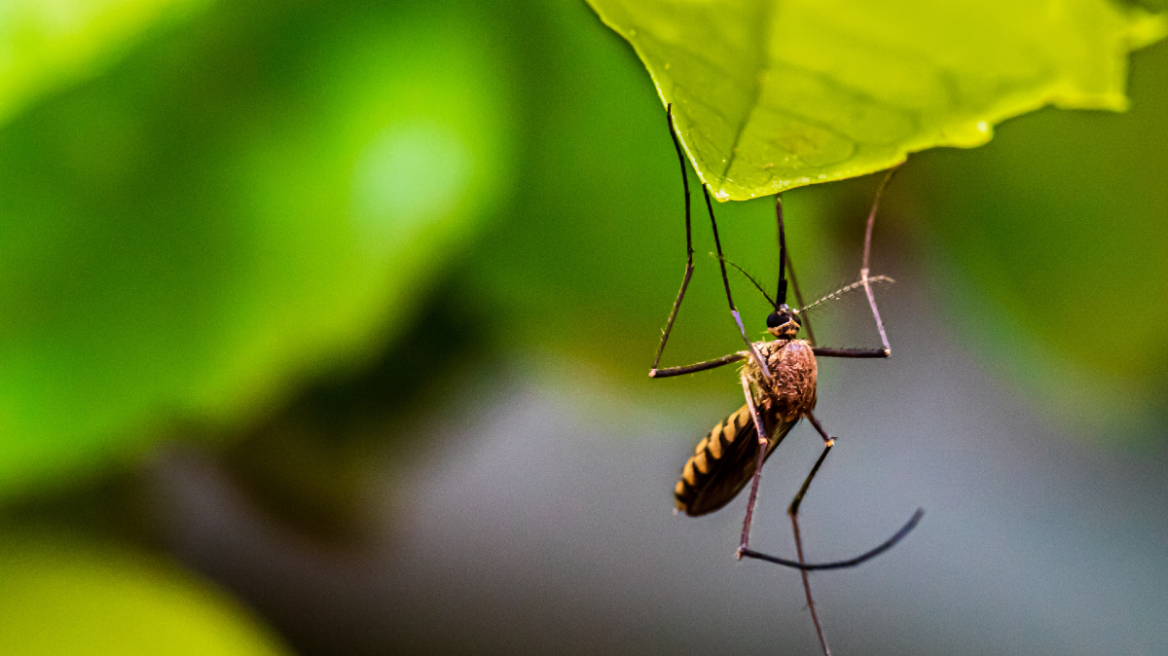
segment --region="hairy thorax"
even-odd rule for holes
[[[763,375],[753,358],[747,359],[742,371],[758,393],[757,402],[786,421],[792,421],[814,409],[816,402],[817,363],[810,344],[804,340],[759,341],[753,344],[767,363],[771,376],[769,380]]]

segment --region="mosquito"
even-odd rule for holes
[[[798,517],[800,505],[835,441],[815,416],[817,372],[817,357],[866,358],[888,358],[892,352],[871,285],[890,280],[883,276],[870,276],[869,265],[873,227],[882,194],[896,169],[889,172],[880,184],[867,221],[859,281],[815,302],[812,306],[849,290],[863,287],[880,337],[882,348],[826,348],[815,345],[810,323],[800,314],[810,306],[793,309],[787,305],[788,275],[799,306],[803,305],[794,270],[787,253],[781,199],[776,195],[776,216],[779,246],[779,272],[776,296],[772,299],[755,280],[731,262],[755,285],[773,307],[766,321],[767,332],[775,339],[751,342],[732,298],[727,270],[708,188],[702,184],[730,313],[747,348],[723,357],[686,366],[659,368],[660,360],[694,270],[690,194],[687,172],[670,105],[667,112],[670,133],[681,164],[686,209],[687,262],[682,285],[673,305],[649,374],[654,379],[705,371],[736,362],[743,362],[739,376],[746,403],[713,428],[697,445],[693,455],[685,464],[674,492],[677,509],[693,517],[717,511],[735,498],[750,481],[750,492],[736,557],[757,559],[800,570],[808,607],[824,655],[831,656],[815,606],[807,572],[854,567],[892,548],[917,525],[924,513],[920,508],[891,538],[861,555],[846,560],[813,564],[805,561]],[[805,417],[823,439],[824,448],[788,507],[796,551],[796,560],[772,556],[750,548],[750,530],[757,502],[762,466],[796,424]],[[810,340],[798,339],[798,332],[805,322]]]

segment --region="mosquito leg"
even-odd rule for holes
[[[834,446],[835,438],[831,437],[823,428],[812,412],[807,412],[805,416],[808,418],[814,427],[820,434],[824,440],[825,448],[823,452],[809,473],[800,489],[792,501],[788,509],[788,513],[793,519],[797,516],[799,508],[812,480],[818,471],[831,448]],[[798,536],[798,530],[796,527],[796,536]]]
[[[861,278],[871,310],[878,330],[886,358],[891,353],[891,349],[869,280],[871,243],[875,219],[884,190],[899,168],[890,169],[879,186],[867,221],[861,271]]]
[[[749,550],[749,538],[753,514],[756,504],[762,469],[766,456],[768,444],[768,437],[761,419],[756,407],[749,380],[743,373],[741,380],[746,401],[756,428],[758,443],[758,454],[748,499],[739,548],[736,554],[737,558],[741,559],[743,553]]]
[[[832,446],[828,444],[815,464],[796,497],[789,508],[788,513],[791,520],[798,561],[801,565],[805,563],[797,514],[799,506],[811,480],[817,472]],[[832,656],[819,620],[813,598],[809,581],[809,571],[802,568],[800,572],[808,606],[818,638],[825,656]]]
[[[924,510],[918,508],[896,533],[876,547],[857,556],[846,560],[836,560],[831,563],[806,563],[802,557],[802,546],[799,534],[799,508],[812,480],[835,443],[835,438],[831,437],[810,411],[805,415],[823,439],[823,450],[807,478],[787,509],[787,514],[790,515],[795,535],[795,549],[799,554],[799,560],[791,560],[748,549],[738,549],[739,557],[753,558],[807,572],[822,570],[840,570],[862,564],[891,549],[914,529],[925,514]]]
[[[830,447],[834,445],[835,438],[829,435],[822,426],[812,412],[807,412],[806,416],[815,429],[821,436],[824,440],[825,446]]]
[[[813,347],[812,351],[816,356],[848,358],[886,358],[890,357],[890,349],[848,349],[817,347]]]
[[[740,552],[740,557],[747,557],[799,570],[810,571],[836,570],[854,567],[864,563],[894,547],[915,528],[923,517],[924,511],[918,508],[907,522],[891,537],[876,547],[858,556],[845,560],[822,563],[801,563],[797,561],[778,557],[747,549]]]
[[[714,235],[718,258],[727,298],[732,315],[748,348],[750,354],[766,378],[770,378],[771,374],[767,365],[747,335],[741,318],[732,299],[724,257],[722,251],[711,199],[707,187],[703,184],[703,191]]]
[[[853,358],[886,358],[890,356],[891,352],[890,344],[877,306],[869,275],[871,244],[875,219],[884,190],[899,168],[890,169],[878,187],[870,213],[867,219],[860,277],[860,282],[864,288],[877,328],[883,349],[855,349],[813,348],[813,353],[818,356]]]
[[[823,438],[825,443],[825,448],[812,468],[788,509],[788,514],[791,520],[798,561],[801,564],[805,564],[798,517],[799,508],[812,480],[817,473],[834,444],[834,438],[830,437],[812,413],[808,412],[807,416],[813,425]],[[801,569],[801,575],[809,610],[820,642],[825,656],[831,656],[816,610],[810,587],[808,570]]]
[[[742,360],[750,356],[748,353],[743,351],[730,354],[717,359],[702,362],[686,366],[672,367],[661,369],[652,369],[648,375],[652,378],[663,378],[697,372],[716,368],[728,364]]]
[[[667,119],[671,135],[679,160],[682,177],[685,201],[685,217],[687,248],[687,261],[682,284],[671,311],[650,371],[650,377],[660,377],[658,366],[668,338],[676,318],[694,269],[691,221],[691,203],[690,190],[688,185],[687,168],[673,122],[670,103],[667,109]]]

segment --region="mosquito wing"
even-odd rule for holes
[[[753,475],[757,466],[758,446],[757,431],[748,406],[744,406],[717,425],[697,444],[693,455],[683,467],[681,478],[675,488],[676,507],[691,516],[700,516],[720,509],[732,500],[743,488]],[[760,408],[764,428],[769,434],[766,457],[770,456],[798,420],[785,422]]]

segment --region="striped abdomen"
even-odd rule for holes
[[[697,445],[693,455],[683,467],[682,475],[675,489],[676,506],[688,515],[697,516],[718,510],[734,498],[752,477],[756,469],[759,444],[755,425],[751,417],[749,407],[745,405],[717,425]],[[769,436],[766,457],[770,455],[799,419],[783,421],[763,407],[759,407],[763,425]]]

